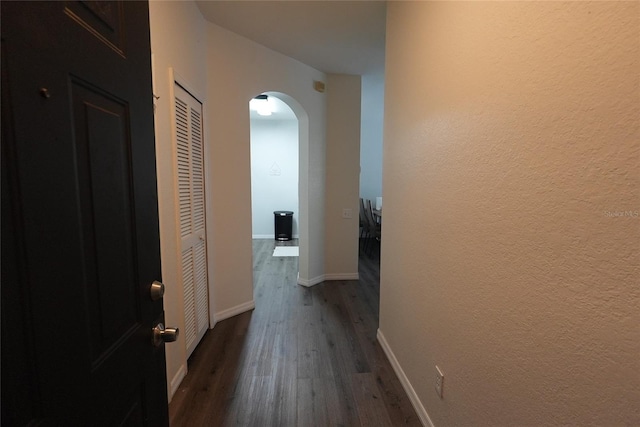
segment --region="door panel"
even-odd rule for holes
[[[209,326],[208,286],[206,254],[205,204],[204,181],[204,156],[202,122],[202,105],[198,100],[176,83],[174,88],[176,161],[178,180],[178,194],[181,259],[181,272],[185,319],[185,341],[189,357],[206,332]]]
[[[118,53],[124,56],[125,43],[123,30],[124,24],[124,10],[122,2],[114,1],[65,1],[65,13],[103,42]]]
[[[20,425],[30,420],[47,425],[134,425],[162,426],[168,424],[164,347],[152,346],[152,328],[163,319],[163,303],[149,298],[149,287],[154,280],[161,280],[149,37],[148,6],[143,2],[1,2],[3,61],[2,145],[3,169],[2,192],[3,222],[2,349],[17,346],[16,356],[6,360],[3,352],[2,425]],[[6,370],[19,372],[16,377],[32,378],[32,387],[7,404],[4,397],[14,393],[10,387],[21,387],[19,381],[3,381]],[[11,219],[12,233],[5,234],[5,212]],[[20,339],[8,331],[18,326],[23,334]],[[10,315],[5,322],[4,311],[11,306]],[[27,359],[25,364],[17,360],[18,353]]]
[[[134,257],[136,250],[133,238],[134,233],[133,181],[130,150],[131,136],[128,130],[129,117],[127,105],[87,84],[72,81],[73,121],[72,125],[75,131],[75,145],[77,156],[79,192],[82,199],[86,201],[82,206],[84,248],[87,290],[87,311],[90,315],[90,330],[94,332],[91,338],[94,365],[126,332],[140,326],[141,315],[139,311],[136,291],[137,275]]]

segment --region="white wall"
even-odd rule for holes
[[[382,196],[383,134],[384,110],[384,68],[362,75],[362,107],[360,161],[360,197],[371,200],[375,203],[376,197]]]
[[[286,120],[252,119],[250,132],[251,146],[251,185],[252,207],[252,228],[253,238],[265,238],[274,239],[274,210],[285,210],[294,211],[292,233],[295,238],[298,234],[298,163],[299,159],[298,146],[298,120]]]
[[[327,80],[323,73],[205,21],[193,2],[168,2],[152,1],[150,5],[151,38],[155,69],[156,94],[161,97],[156,104],[156,136],[163,278],[167,289],[165,297],[166,324],[181,327],[184,323],[182,292],[177,286],[178,280],[175,187],[171,123],[171,67],[204,102],[205,167],[206,171],[208,270],[211,289],[211,301],[216,321],[253,308],[253,285],[252,274],[249,100],[257,94],[276,90],[298,116],[300,131],[300,170],[307,178],[300,183],[300,202],[299,227],[305,228],[305,239],[300,241],[300,276],[304,279],[324,276],[324,220],[326,99],[324,95],[313,90],[313,80]],[[167,346],[167,370],[170,397],[186,373],[187,366],[183,338],[177,344]]]
[[[326,224],[325,269],[324,280],[349,280],[358,278],[359,191],[359,181],[360,129],[361,81],[360,76],[330,74],[328,78],[327,91],[327,142],[326,203],[325,212]],[[350,209],[352,213],[351,218],[343,218],[343,209]]]
[[[639,2],[388,2],[384,151],[384,185],[385,209],[382,243],[380,332],[435,426],[555,425],[604,426],[640,425],[640,254],[640,6]],[[444,399],[439,399],[434,390],[435,364],[445,373]]]
[[[211,183],[215,208],[209,232],[211,240],[217,239],[225,245],[213,250],[214,269],[216,273],[216,313],[233,311],[235,307],[242,307],[253,301],[251,223],[250,123],[248,106],[249,100],[258,94],[273,91],[291,96],[278,95],[297,113],[300,129],[300,192],[298,224],[300,230],[300,278],[306,280],[323,275],[325,230],[324,219],[325,185],[325,158],[326,96],[313,90],[313,80],[327,80],[323,73],[215,25],[209,23],[207,37],[208,99],[215,99],[220,102],[211,102],[209,112],[206,116],[211,147],[208,157],[212,165]]]
[[[160,97],[156,102],[155,122],[161,250],[163,283],[166,287],[164,300],[165,324],[172,327],[184,328],[183,293],[179,286],[178,271],[179,248],[176,221],[175,181],[172,134],[172,116],[171,89],[173,85],[170,74],[171,67],[188,82],[192,90],[203,99],[206,94],[207,79],[205,56],[206,23],[195,5],[189,2],[168,2],[150,1],[151,46],[153,55],[155,94]],[[186,372],[186,350],[183,336],[179,335],[178,343],[166,345],[167,371],[170,398]],[[205,138],[208,131],[205,127]]]

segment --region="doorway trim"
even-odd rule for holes
[[[309,277],[309,265],[310,261],[309,252],[309,167],[309,141],[310,137],[309,122],[309,116],[302,104],[293,97],[283,92],[275,91],[260,91],[256,94],[264,94],[275,97],[286,103],[293,111],[298,121],[298,230],[299,262],[297,284],[304,284],[309,281],[304,279]]]
[[[212,252],[214,248],[214,242],[212,236],[212,212],[213,206],[212,185],[208,185],[211,181],[210,149],[207,140],[208,123],[206,98],[202,92],[195,89],[196,86],[192,84],[172,67],[167,67],[167,73],[168,95],[171,149],[171,171],[173,190],[172,206],[174,217],[172,221],[172,227],[175,231],[175,242],[176,248],[168,253],[166,258],[162,258],[163,270],[169,266],[175,275],[176,280],[181,280],[181,258],[179,224],[179,213],[177,177],[177,154],[175,148],[175,119],[175,84],[179,85],[202,104],[202,126],[205,208],[206,264],[208,280],[208,330],[215,326],[214,309],[214,293]],[[173,377],[168,379],[168,393],[170,401],[174,395],[188,371],[186,353],[187,349],[184,335],[180,334],[178,340],[181,344],[180,355],[180,367]],[[170,301],[165,301],[165,312],[169,304],[180,314],[176,320],[180,327],[184,328],[184,299],[182,289],[174,293]],[[160,206],[163,201],[158,201]]]

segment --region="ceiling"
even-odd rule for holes
[[[386,6],[385,1],[333,1],[329,0],[315,1],[305,1],[286,0],[282,1],[195,1],[206,20],[211,22],[327,73],[346,74],[367,74],[384,68],[384,57]]]

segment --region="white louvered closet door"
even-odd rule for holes
[[[202,114],[202,104],[176,83],[175,88],[176,152],[178,180],[179,226],[180,233],[181,273],[184,297],[185,329],[185,337],[188,357],[193,351],[209,327],[208,300],[208,285],[206,259],[205,213]]]

